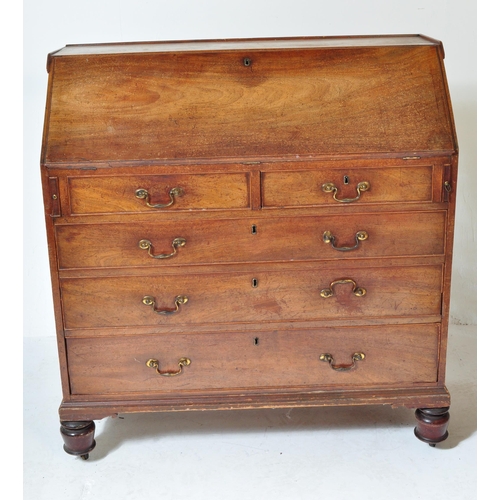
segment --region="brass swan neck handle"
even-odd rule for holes
[[[328,362],[331,368],[336,371],[348,371],[354,369],[357,361],[361,361],[365,359],[365,354],[361,352],[356,352],[351,356],[352,362],[350,365],[335,365],[334,359],[332,355],[328,353],[321,354],[319,358],[321,361]]]
[[[355,237],[355,245],[351,247],[335,247],[335,238],[330,231],[325,231],[323,234],[323,240],[325,244],[331,243],[332,248],[338,251],[345,252],[354,250],[358,248],[360,241],[364,241],[368,239],[368,233],[362,230],[356,232]]]
[[[156,259],[164,259],[172,257],[177,254],[177,249],[186,245],[186,239],[179,237],[173,239],[171,244],[173,252],[166,254],[167,253],[159,254],[154,254],[154,249],[153,245],[151,241],[146,239],[139,240],[139,248],[144,249],[142,250],[147,250],[149,256]]]
[[[144,200],[146,205],[150,208],[154,208],[158,209],[163,208],[167,208],[173,205],[175,201],[175,197],[182,196],[184,193],[183,189],[179,187],[175,187],[170,189],[169,193],[170,201],[165,204],[152,204],[150,198],[150,194],[147,189],[142,188],[136,189],[135,194],[136,198]]]
[[[151,307],[155,313],[163,315],[169,315],[175,313],[179,311],[179,306],[188,302],[188,297],[179,295],[174,298],[174,308],[168,308],[160,310],[156,306],[156,299],[151,296],[144,296],[142,300],[143,304]]]
[[[178,362],[179,369],[175,371],[170,370],[162,371],[159,368],[159,361],[153,358],[146,361],[146,366],[155,369],[157,374],[163,376],[170,377],[180,375],[183,373],[183,367],[189,366],[191,364],[191,360],[185,357],[181,357]]]
[[[352,284],[352,292],[355,296],[360,297],[364,296],[367,292],[365,288],[358,287],[355,281],[349,278],[343,278],[330,282],[329,288],[321,290],[320,295],[324,298],[328,298],[334,296],[334,287],[339,284]]]
[[[326,193],[332,193],[333,199],[338,202],[343,203],[349,203],[354,202],[360,199],[362,192],[368,191],[370,188],[370,183],[366,181],[358,182],[356,189],[358,195],[354,198],[346,198],[340,199],[336,197],[338,189],[334,183],[326,183],[322,185],[322,191]]]

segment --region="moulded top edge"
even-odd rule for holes
[[[362,35],[356,36],[295,37],[291,38],[222,39],[215,40],[167,41],[151,42],[153,41],[136,42],[69,45],[51,54],[54,57],[64,56],[85,55],[169,52],[192,52],[212,50],[220,51],[243,50],[307,49],[324,48],[342,48],[392,46],[420,46],[439,45],[440,41],[421,35]]]

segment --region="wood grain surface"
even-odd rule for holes
[[[436,46],[398,46],[333,48],[285,51],[187,52],[108,54],[53,58],[51,96],[43,162],[68,162],[93,161],[244,157],[248,156],[275,157],[347,153],[351,154],[428,151],[450,151],[454,149],[453,130],[449,115],[446,90],[442,78],[439,50]],[[251,64],[245,67],[244,58],[250,58]]]
[[[147,221],[132,223],[117,223],[58,225],[56,231],[60,269],[100,268],[157,267],[189,266],[182,270],[187,273],[196,272],[196,268],[191,266],[214,263],[237,263],[348,259],[385,257],[444,255],[446,211],[428,212],[346,214],[342,216],[276,217],[252,220],[244,219],[222,219],[210,220],[191,218],[178,221]],[[138,243],[144,239],[150,241],[153,247],[152,255],[173,255],[162,259],[150,257],[147,250],[142,250]],[[330,231],[334,237],[335,248],[349,247],[354,250],[341,251],[334,249],[332,244],[323,242],[324,231]],[[185,246],[173,250],[172,243],[179,236],[186,240]],[[368,235],[367,240],[359,241],[356,249],[356,233],[364,230]]]
[[[426,325],[373,327],[363,329],[353,328],[335,328],[323,330],[296,332],[263,332],[256,334],[206,334],[200,335],[130,336],[122,338],[68,339],[68,353],[73,394],[147,393],[154,392],[161,394],[181,393],[189,390],[276,387],[280,388],[321,386],[335,388],[356,386],[360,387],[401,384],[434,383],[436,379],[438,326]],[[330,352],[338,364],[351,365],[354,352],[363,352],[367,358],[358,362],[352,370],[341,372],[333,370],[328,363],[319,360],[321,354]],[[153,358],[160,362],[160,371],[178,370],[178,359],[188,357],[192,362],[176,377],[162,377],[146,366],[146,360]]]
[[[250,266],[238,273],[187,274],[156,276],[152,273],[145,273],[141,276],[104,278],[78,278],[61,280],[61,286],[65,324],[68,329],[97,327],[162,325],[177,324],[194,325],[198,323],[228,323],[375,317],[394,316],[399,317],[441,314],[441,298],[442,266],[431,266],[376,268],[365,267],[337,270],[334,264],[325,263],[316,270],[303,270],[298,266],[289,271],[268,271],[264,273],[252,273]],[[156,313],[142,302],[144,296],[154,296],[159,310],[174,307],[174,298],[179,295],[188,297],[189,301],[174,314],[166,316]],[[320,291],[329,287],[331,282],[346,278],[353,279],[358,286],[366,289],[366,296],[354,296],[352,284],[335,285],[334,296],[322,299]]]
[[[156,176],[152,175],[135,176],[131,175],[125,176],[73,177],[68,179],[71,208],[71,214],[128,213],[188,210],[227,209],[249,208],[250,204],[249,195],[249,174],[244,172],[237,173],[185,175],[181,174]],[[148,207],[144,199],[136,198],[136,190],[141,189],[147,190],[150,196],[150,204],[169,204],[171,200],[169,193],[172,188],[182,188],[182,195],[174,197],[174,202],[171,206],[162,209]]]
[[[432,168],[428,166],[417,167],[369,168],[346,168],[342,170],[329,170],[327,164],[325,168],[314,171],[302,170],[283,172],[265,172],[262,177],[263,207],[282,207],[312,205],[339,205],[344,202],[334,200],[332,193],[322,191],[322,186],[326,183],[333,183],[338,189],[336,196],[337,200],[352,199],[357,197],[357,184],[363,182],[368,182],[370,186],[367,191],[362,191],[358,200],[349,203],[357,204],[392,203],[425,202],[432,201]],[[348,182],[343,181],[347,178]]]

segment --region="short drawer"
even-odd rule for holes
[[[65,328],[69,329],[115,327],[188,325],[204,323],[231,323],[369,318],[374,317],[416,317],[424,315],[440,315],[441,309],[442,265],[427,266],[376,268],[350,268],[336,269],[335,263],[317,269],[304,269],[299,266],[292,266],[286,271],[250,271],[247,265],[245,272],[202,274],[172,274],[160,276],[156,274],[120,277],[90,278],[61,278],[61,287]]]
[[[400,386],[422,383],[431,384],[437,381],[437,368],[439,329],[436,324],[354,328],[337,328],[288,332],[283,331],[251,333],[179,334],[67,339],[67,353],[72,395],[87,395],[136,393],[169,394],[191,391],[272,388],[314,388],[369,387],[396,384]]]
[[[364,168],[329,169],[263,172],[262,179],[263,207],[327,206],[336,205],[390,203],[431,202],[433,194],[432,185],[433,166],[402,167]]]
[[[190,210],[243,209],[250,207],[249,188],[249,174],[245,172],[231,173],[156,175],[119,176],[81,176],[68,178],[71,214],[129,213]]]
[[[60,269],[141,266],[170,266],[223,263],[348,259],[378,257],[440,255],[444,254],[444,231],[447,214],[443,211],[430,212],[382,213],[344,215],[340,218],[332,216],[283,218],[210,220],[188,219],[190,220],[113,224],[77,224],[56,226],[56,236]]]

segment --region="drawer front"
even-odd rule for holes
[[[104,267],[151,266],[171,266],[199,264],[279,261],[322,260],[376,257],[438,255],[444,254],[444,232],[446,216],[445,211],[343,215],[341,219],[333,216],[260,219],[202,220],[191,219],[172,222],[108,224],[85,224],[63,225],[56,227],[60,269]]]
[[[234,389],[329,387],[368,387],[395,384],[435,383],[437,375],[437,361],[439,330],[436,324],[353,328],[335,328],[309,331],[281,332],[262,332],[250,334],[178,334],[156,335],[67,339],[67,349],[71,390],[74,395],[141,393],[167,394],[201,390]],[[364,359],[353,361],[354,353],[364,354]],[[157,374],[156,368],[161,372],[179,373],[173,376]],[[146,366],[149,359],[157,360],[157,366]]]
[[[432,166],[405,167],[326,169],[318,170],[287,171],[263,172],[262,177],[263,207],[287,207],[315,205],[319,206],[386,203],[432,202]]]
[[[244,209],[250,207],[249,188],[249,174],[245,172],[233,173],[156,175],[124,176],[87,176],[72,177],[68,178],[71,214],[129,213],[189,210],[235,209]]]
[[[237,322],[321,320],[346,318],[391,317],[413,317],[423,315],[439,315],[441,311],[442,266],[395,267],[385,268],[354,268],[336,270],[335,265],[326,264],[320,269],[277,271],[203,274],[149,275],[97,278],[64,278],[61,282],[65,326],[67,329],[113,327],[188,325],[200,323],[228,323]]]

